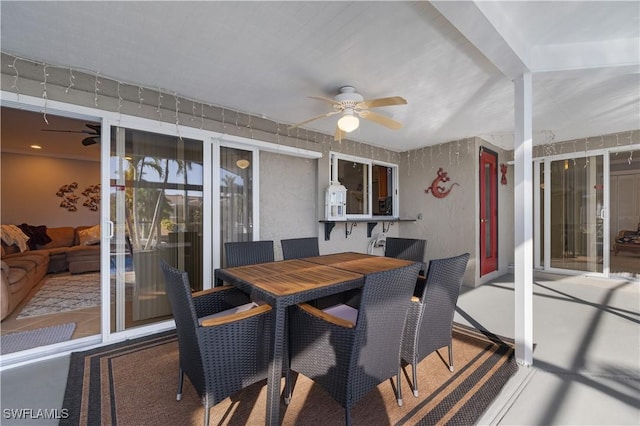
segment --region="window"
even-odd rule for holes
[[[347,189],[346,212],[348,217],[397,216],[397,165],[380,162],[369,159],[337,153],[331,153],[331,176]]]

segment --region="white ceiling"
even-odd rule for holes
[[[186,98],[265,117],[284,124],[293,124],[330,111],[330,106],[308,96],[333,97],[341,86],[353,85],[366,99],[402,95],[409,104],[375,110],[404,123],[402,130],[394,131],[366,121],[348,138],[397,151],[403,151],[478,135],[508,149],[513,146],[513,79],[523,72],[533,72],[533,123],[535,144],[640,129],[640,1],[612,1],[382,2],[311,1],[301,2],[132,2],[28,2],[1,1],[1,51],[54,65],[93,72],[122,82],[168,90]],[[307,124],[308,128],[333,135],[337,115]]]

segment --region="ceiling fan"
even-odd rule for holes
[[[382,115],[369,110],[371,108],[408,104],[404,98],[398,96],[365,100],[362,95],[356,92],[354,87],[350,86],[345,86],[340,88],[340,93],[332,99],[323,97],[311,96],[311,98],[330,103],[334,110],[290,126],[289,130],[316,120],[338,114],[342,115],[337,123],[334,140],[340,140],[348,133],[358,128],[359,124],[359,117],[379,124],[394,130],[398,130],[402,127],[402,123]]]
[[[87,146],[96,144],[100,141],[101,131],[101,125],[85,124],[90,130],[67,130],[45,129],[40,129],[43,131],[56,132],[79,133],[90,135],[82,140],[82,145]]]

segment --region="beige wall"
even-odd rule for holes
[[[99,223],[100,213],[92,211],[82,205],[86,198],[80,193],[88,186],[100,183],[100,172],[99,163],[93,162],[15,154],[9,153],[3,153],[1,157],[1,186],[2,202],[0,214],[2,224],[14,224],[45,225],[49,227],[91,225]],[[78,197],[77,206],[77,211],[73,212],[59,206],[63,199],[56,195],[61,186],[66,185],[76,181],[79,187],[73,193]]]
[[[422,214],[422,219],[415,222],[401,222],[399,235],[403,237],[422,238],[427,240],[426,260],[454,256],[468,251],[471,256],[464,279],[466,285],[476,286],[492,277],[507,272],[508,265],[513,262],[513,200],[512,167],[508,168],[507,180],[509,184],[505,186],[498,184],[499,221],[498,240],[499,271],[481,278],[479,274],[479,265],[476,258],[478,250],[479,232],[478,226],[479,208],[479,190],[477,180],[479,169],[479,146],[490,149],[498,154],[498,164],[512,160],[512,153],[501,150],[479,138],[469,138],[462,140],[413,151],[402,156],[400,189],[401,205],[400,212],[402,217],[417,217]],[[440,185],[452,189],[448,196],[440,199],[425,191],[436,178],[439,167],[448,174],[450,181]]]
[[[317,236],[317,225],[318,221],[316,205],[316,186],[317,160],[299,158],[271,153],[261,151],[260,156],[260,240],[274,240],[276,260],[282,259],[280,239]]]

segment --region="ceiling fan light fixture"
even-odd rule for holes
[[[340,129],[341,130],[347,133],[351,132],[357,129],[359,125],[359,119],[351,113],[345,113],[339,120],[337,124]]]
[[[249,168],[250,163],[248,160],[244,159],[241,159],[237,161],[236,164],[240,169],[246,169],[248,166]]]

